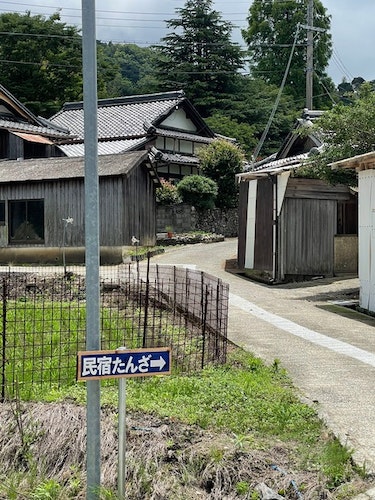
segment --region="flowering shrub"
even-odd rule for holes
[[[181,203],[181,198],[176,186],[167,180],[162,178],[161,181],[161,187],[156,189],[156,200],[158,204],[165,205],[169,205]]]

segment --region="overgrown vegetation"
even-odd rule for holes
[[[157,498],[191,500],[198,498],[261,498],[258,485],[266,484],[284,498],[332,498],[349,499],[368,486],[364,472],[353,466],[350,450],[340,445],[319,420],[315,410],[301,403],[287,375],[277,362],[268,368],[257,358],[236,348],[232,350],[228,363],[220,367],[208,367],[198,376],[187,377],[177,376],[152,377],[141,380],[129,379],[127,385],[127,498],[138,499]],[[0,498],[45,498],[56,499],[83,498],[85,490],[84,470],[85,426],[84,406],[86,393],[83,384],[46,391],[40,403],[5,402],[0,408]],[[102,465],[104,481],[101,498],[116,498],[117,436],[116,426],[117,390],[113,385],[102,389],[103,420],[102,425]]]

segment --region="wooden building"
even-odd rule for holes
[[[332,186],[319,180],[292,177],[288,171],[280,174],[240,174],[240,212],[238,254],[238,266],[252,274],[267,281],[278,282],[288,280],[297,280],[317,276],[332,276],[340,272],[356,272],[356,206],[356,197],[347,186]],[[354,241],[354,254],[348,267],[341,269],[334,243],[344,236],[344,231],[351,235]],[[352,244],[347,237],[347,244]]]
[[[55,125],[43,118],[36,116],[30,111],[6,89],[0,84],[0,159],[17,159],[38,158],[56,156],[61,156],[64,154],[55,146],[61,141],[72,139],[68,130]]]
[[[62,247],[71,261],[82,262],[84,255],[85,235],[84,158],[50,158],[18,161],[7,161],[0,164],[0,262],[53,262],[60,261]],[[131,246],[133,235],[139,240],[141,245],[154,245],[156,237],[155,204],[155,189],[160,183],[146,151],[141,151],[115,155],[100,156],[98,162],[100,209],[100,241],[102,257],[112,262],[121,260],[123,246]]]
[[[299,135],[294,132],[287,137],[278,154],[259,162],[250,170],[238,175],[240,187],[238,252],[238,266],[249,274],[268,282],[278,282],[303,279],[315,276],[331,276],[337,273],[357,273],[357,194],[346,186],[340,185],[333,186],[320,180],[297,177],[295,173],[304,164],[311,154],[318,154],[321,143],[318,138],[312,134]],[[298,127],[311,124],[311,118],[305,110],[303,119],[298,121]]]
[[[155,166],[159,176],[168,179],[179,180],[185,176],[199,173],[199,161],[197,153],[200,148],[211,143],[217,137],[206,123],[192,104],[186,97],[183,91],[172,91],[170,92],[105,99],[98,100],[98,154],[119,154],[127,151],[148,150],[153,157]],[[71,157],[84,156],[84,119],[83,102],[64,103],[63,108],[49,120],[57,127],[71,131],[71,137],[59,143],[59,148],[62,154]]]

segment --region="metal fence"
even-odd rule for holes
[[[172,358],[172,373],[190,374],[211,363],[218,364],[226,362],[229,287],[219,279],[196,270],[165,266],[151,265],[149,260],[144,264],[136,263],[110,267],[102,267],[100,275],[101,305],[100,321],[101,331],[101,349],[113,350],[123,345],[129,348],[170,346]],[[0,363],[1,399],[14,396],[16,391],[25,396],[45,387],[59,387],[75,383],[77,351],[85,350],[86,322],[85,268],[78,267],[59,272],[54,268],[10,268],[0,274],[0,300],[1,356]]]

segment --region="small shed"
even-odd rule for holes
[[[61,260],[61,248],[72,261],[83,262],[85,239],[84,158],[59,158],[7,161],[0,163],[0,262],[55,262]],[[100,243],[102,260],[121,261],[124,247],[131,245],[133,235],[139,240],[141,245],[154,245],[156,241],[155,198],[155,188],[160,184],[146,150],[117,155],[103,155],[98,158],[100,230]]]
[[[238,266],[246,272],[267,282],[278,282],[303,279],[315,276],[331,276],[337,273],[357,273],[357,197],[355,192],[343,185],[333,186],[320,180],[301,177],[297,172],[312,155],[318,154],[323,146],[312,125],[321,116],[322,112],[305,109],[277,153],[250,166],[249,170],[237,176],[240,184],[238,254]]]
[[[375,152],[368,153],[339,161],[332,164],[332,168],[339,168],[354,169],[358,172],[359,224],[358,236],[359,242],[359,270],[358,270],[360,286],[359,306],[365,310],[375,313],[375,262],[373,254],[375,251]]]
[[[315,276],[332,276],[337,273],[339,262],[335,240],[345,233],[351,234],[354,240],[354,249],[349,272],[356,272],[356,215],[356,197],[346,185],[332,186],[321,180],[293,177],[290,170],[272,170],[239,174],[240,186],[240,204],[238,254],[238,266],[250,274],[265,281],[276,282],[304,279]]]

